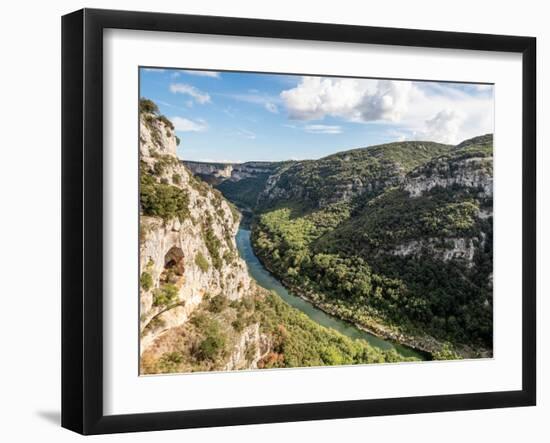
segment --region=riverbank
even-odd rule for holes
[[[237,236],[237,245],[241,256],[247,263],[251,276],[257,281],[259,285],[271,291],[275,291],[279,297],[292,307],[302,312],[319,324],[329,329],[333,329],[350,338],[366,340],[370,345],[383,350],[394,349],[397,353],[406,358],[411,357],[421,360],[430,359],[426,353],[381,337],[371,333],[364,328],[360,328],[352,322],[348,321],[330,313],[330,310],[325,307],[318,307],[303,294],[299,295],[287,290],[287,287],[268,270],[254,253],[251,243],[249,230],[241,228]]]
[[[424,355],[425,359],[432,360],[436,354],[437,359],[451,359],[492,358],[492,351],[485,349],[474,349],[466,345],[453,346],[451,350],[448,344],[426,334],[416,334],[408,332],[386,325],[380,320],[370,317],[368,322],[358,322],[355,318],[343,316],[341,312],[331,303],[324,300],[322,295],[295,285],[277,274],[266,259],[255,254],[262,266],[280,281],[284,287],[295,294],[303,300],[329,315],[340,319],[354,325],[358,329],[384,340],[389,341]]]
[[[435,344],[429,340],[421,340],[417,337],[411,336],[393,331],[377,323],[361,324],[351,319],[341,317],[336,309],[329,303],[319,301],[320,296],[306,291],[299,287],[293,285],[285,279],[278,276],[265,260],[258,256],[258,258],[262,264],[268,271],[279,279],[284,286],[305,301],[313,305],[327,314],[336,317],[353,325],[359,329],[382,339],[390,341],[402,346],[409,348],[416,352],[425,354],[426,360],[432,360],[432,353],[440,351],[442,345],[434,340]]]

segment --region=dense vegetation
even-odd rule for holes
[[[264,331],[275,338],[274,347],[270,354],[265,357],[261,363],[262,367],[297,367],[331,365],[377,363],[402,361],[406,358],[399,355],[394,349],[383,351],[373,347],[363,340],[353,340],[331,329],[324,328],[311,320],[304,314],[288,305],[279,297],[271,293],[270,294],[258,301],[256,306],[261,326]],[[405,360],[414,360],[412,357]]]
[[[492,217],[480,218],[480,210],[492,211],[492,198],[484,195],[481,189],[459,185],[433,188],[413,199],[402,185],[409,178],[437,176],[447,178],[460,174],[484,174],[492,177],[492,136],[483,136],[463,143],[454,148],[443,145],[420,143],[398,143],[337,154],[318,161],[300,162],[283,173],[277,186],[285,190],[278,198],[264,201],[253,230],[253,242],[256,252],[265,264],[288,285],[344,318],[370,326],[374,325],[416,336],[428,334],[450,344],[445,349],[467,345],[475,349],[490,349],[492,345],[492,291],[490,280],[492,269]],[[471,261],[465,256],[443,261],[444,252],[454,249],[457,240],[473,247],[474,255]],[[409,247],[413,253],[395,252]]]
[[[176,217],[182,221],[189,216],[189,199],[187,193],[179,187],[158,181],[158,172],[159,168],[150,169],[143,161],[140,168],[140,203],[142,211],[144,215],[159,217],[166,221]],[[159,164],[158,161],[155,166]]]
[[[305,315],[288,305],[277,296],[259,288],[257,293],[231,302],[224,296],[206,297],[193,314],[185,328],[175,334],[177,338],[172,350],[157,357],[146,352],[142,359],[142,372],[147,373],[200,371],[222,369],[245,328],[259,324],[260,331],[266,338],[269,346],[261,351],[262,355],[257,355],[255,346],[245,350],[248,363],[255,359],[259,368],[274,368],[394,362],[415,359],[401,357],[395,350],[383,351],[372,347],[366,341],[350,339],[333,330],[320,326]]]

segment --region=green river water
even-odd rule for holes
[[[324,312],[309,302],[289,292],[262,264],[254,253],[251,243],[249,230],[242,228],[238,232],[236,238],[237,245],[240,255],[247,264],[250,273],[260,286],[274,292],[282,298],[288,304],[304,313],[311,319],[317,323],[325,327],[334,329],[343,334],[354,339],[363,339],[373,346],[385,350],[393,348],[401,355],[408,357],[416,357],[425,361],[427,356],[408,347],[382,339],[358,328],[354,325]]]

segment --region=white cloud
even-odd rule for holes
[[[318,120],[328,116],[341,117],[351,121],[364,122],[381,120],[398,121],[407,110],[412,83],[407,81],[394,81],[382,80],[303,77],[300,83],[294,88],[282,92],[281,97],[288,111],[290,118],[298,120]]]
[[[211,100],[209,94],[201,91],[194,87],[190,85],[181,83],[172,83],[170,86],[170,91],[173,93],[179,93],[191,96],[197,103],[202,104],[209,103]]]
[[[461,129],[465,121],[465,116],[461,113],[454,110],[445,109],[440,111],[430,119],[426,120],[425,124],[425,128],[415,135],[415,138],[438,142],[442,143],[455,144],[461,141],[460,136]]]
[[[194,121],[181,117],[177,116],[170,119],[174,125],[176,131],[183,132],[201,132],[207,130],[207,125],[205,121],[201,119],[198,119]]]
[[[316,134],[339,134],[342,132],[342,128],[340,126],[334,125],[311,124],[313,125],[306,125],[304,128],[305,131],[309,133]]]
[[[267,111],[277,114],[279,112],[278,109],[278,108],[274,103],[270,102],[266,102],[264,106]]]
[[[410,111],[400,124],[410,132],[414,134],[414,138],[445,143],[455,144],[472,137],[493,132],[494,128],[494,112],[492,95],[482,94],[473,95],[465,91],[458,94],[454,93],[449,95],[442,93],[438,95],[424,95],[423,91],[417,91],[410,103]]]
[[[466,90],[443,83],[381,80],[308,77],[303,77],[296,87],[283,91],[280,96],[290,118],[309,122],[320,121],[327,117],[338,119],[343,122],[385,124],[397,134],[399,139],[403,133],[410,139],[421,139],[449,143],[456,143],[468,138],[493,131],[493,103],[491,94],[473,94]],[[472,85],[484,91],[489,90],[490,85]]]
[[[144,68],[144,71],[149,72],[154,72],[161,73],[165,72],[165,69],[155,68]]]
[[[182,71],[189,75],[216,78],[220,78],[220,73],[215,71],[210,71],[190,70],[184,70]]]

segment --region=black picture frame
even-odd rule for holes
[[[62,20],[62,426],[82,434],[96,434],[311,420],[525,406],[536,405],[536,38],[525,37],[416,30],[237,18],[89,9],[83,9],[64,16]],[[103,128],[103,31],[108,28],[290,39],[509,52],[522,54],[523,74],[522,121],[523,195],[522,270],[522,390],[476,393],[298,404],[289,404],[122,415],[103,415],[103,301],[102,297],[103,237],[103,150],[102,146]]]

